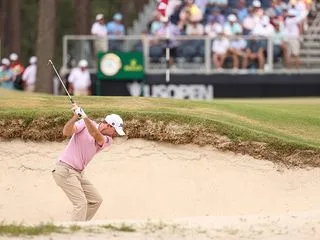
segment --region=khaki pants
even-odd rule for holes
[[[85,177],[83,172],[78,172],[67,165],[62,165],[58,163],[53,171],[52,170],[53,177],[57,185],[62,188],[65,193],[73,205],[72,220],[75,221],[83,221],[90,220],[94,215],[97,211],[102,202],[102,198],[100,195],[88,179]]]

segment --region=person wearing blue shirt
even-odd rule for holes
[[[120,13],[116,13],[113,17],[113,21],[112,21],[107,24],[107,31],[109,36],[121,36],[125,34],[125,28],[123,24],[121,23],[122,19],[122,15]]]
[[[121,23],[122,19],[122,15],[120,13],[116,13],[113,17],[113,21],[110,22],[106,25],[108,36],[121,36],[125,35],[125,28],[123,24]],[[113,39],[109,40],[109,50],[119,51],[122,49],[121,46],[123,41],[120,39]]]

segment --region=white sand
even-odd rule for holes
[[[92,181],[103,197],[104,201],[93,221],[96,224],[104,222],[129,222],[133,224],[139,224],[149,219],[175,224],[182,224],[183,228],[195,229],[188,234],[196,235],[197,239],[230,236],[226,239],[236,239],[241,236],[248,236],[252,239],[276,239],[280,236],[290,239],[315,239],[320,236],[320,169],[300,170],[280,170],[270,162],[230,153],[219,152],[210,147],[200,147],[192,145],[179,146],[136,139],[114,144],[111,148],[97,155],[86,170],[87,177]],[[51,175],[57,157],[67,143],[39,143],[15,141],[0,143],[0,221],[13,222],[35,223],[52,221],[57,222],[65,222],[69,220],[72,206],[62,191],[55,184]],[[123,239],[135,239],[136,234],[117,233]],[[165,239],[177,239],[174,234],[169,235]]]

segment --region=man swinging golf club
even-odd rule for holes
[[[59,157],[56,166],[52,172],[54,180],[59,187],[61,187],[73,205],[72,218],[73,221],[86,221],[91,219],[97,211],[102,202],[102,198],[89,180],[84,176],[84,170],[87,165],[97,153],[112,143],[112,138],[116,136],[121,136],[125,135],[123,128],[123,121],[119,115],[113,114],[107,115],[103,121],[98,123],[88,118],[83,109],[72,103],[73,117],[66,123],[63,129],[63,134],[71,138],[65,149]]]

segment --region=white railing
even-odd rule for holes
[[[231,68],[223,69],[223,71],[217,71],[212,62],[212,43],[214,39],[208,36],[178,36],[170,39],[174,41],[178,42],[177,56],[175,59],[175,63],[171,68],[171,73],[178,74],[221,74],[258,73],[320,73],[320,69],[304,68],[297,70],[291,69],[289,70],[285,68],[284,64],[274,64],[273,53],[273,45],[271,39],[267,39],[266,60],[266,64],[264,70],[243,69],[236,71]],[[103,50],[135,51],[134,50],[142,51],[144,55],[144,65],[146,74],[160,74],[165,73],[165,53],[161,54],[157,48],[157,54],[154,53],[154,41],[164,42],[164,40],[150,36],[143,35],[139,36],[128,35],[128,36],[117,37],[111,36],[101,40],[105,43]],[[62,59],[64,70],[69,71],[81,59],[86,59],[89,63],[89,68],[91,72],[96,72],[97,67],[96,56],[96,46],[97,37],[90,35],[67,35],[63,37],[63,59]],[[200,51],[195,53],[190,57],[189,61],[185,56],[181,55],[181,51],[191,47],[193,42],[199,47]],[[254,38],[251,36],[242,36],[248,41]]]

